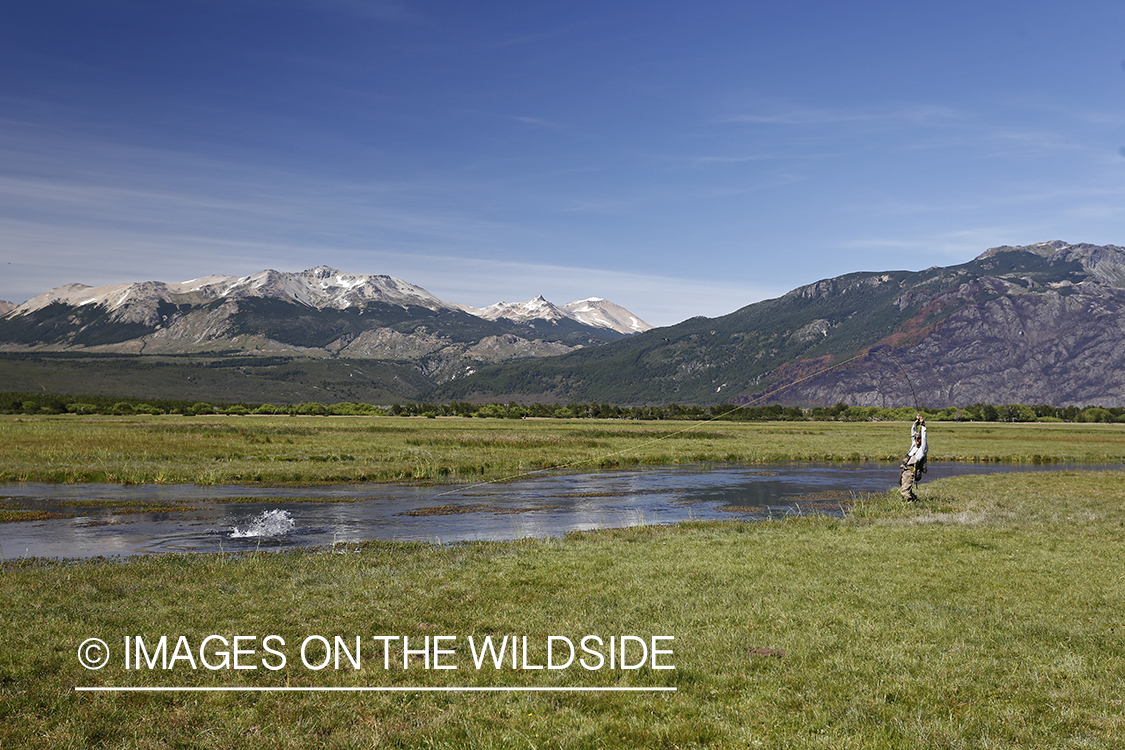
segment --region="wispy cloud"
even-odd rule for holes
[[[550,128],[562,129],[570,127],[570,126],[557,122],[534,117],[522,116],[513,116],[512,119],[523,123]]]
[[[1072,136],[1058,132],[1009,127],[1003,127],[992,131],[992,138],[996,146],[994,156],[1017,154],[1073,152],[1085,150],[1085,145],[1074,140]]]
[[[943,125],[963,119],[964,114],[953,108],[937,105],[918,104],[891,108],[841,109],[813,108],[792,108],[781,111],[733,114],[722,118],[721,122],[737,124],[764,125],[821,126],[853,123],[876,123],[918,126],[923,125]]]

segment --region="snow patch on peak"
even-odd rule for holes
[[[103,306],[110,310],[138,305],[152,306],[160,302],[187,302],[200,303],[220,299],[267,298],[282,300],[320,309],[327,308],[343,309],[375,302],[404,306],[419,306],[434,310],[456,308],[417,286],[393,277],[344,273],[326,266],[320,266],[300,273],[291,273],[268,269],[242,277],[212,275],[177,283],[149,282],[92,287],[82,284],[65,285],[38,296],[18,307],[14,312],[30,313],[56,302],[76,306],[94,304]]]
[[[611,329],[624,334],[631,334],[646,331],[653,327],[625,309],[600,297],[592,297],[558,307],[540,295],[526,302],[510,303],[504,301],[482,308],[462,307],[466,312],[488,320],[506,319],[522,323],[538,320],[556,321],[567,318],[591,327]]]
[[[594,297],[589,299],[569,303],[562,308],[569,316],[578,321],[590,325],[608,328],[627,334],[640,333],[654,328],[624,308],[610,301]]]
[[[541,295],[533,299],[525,302],[510,303],[503,301],[482,308],[462,307],[465,311],[478,317],[489,320],[505,319],[521,323],[537,320],[557,321],[569,317]]]

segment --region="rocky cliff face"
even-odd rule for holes
[[[966,405],[979,402],[1069,405],[1125,405],[1125,293],[1118,289],[1091,283],[1033,294],[992,280],[967,286],[961,293],[982,289],[998,297],[963,306],[926,331],[916,343],[897,346],[893,337],[860,353],[856,359],[841,368],[788,387],[778,395],[785,402],[833,403],[840,401],[862,406],[923,405]]]
[[[776,386],[780,400],[788,402],[834,403],[839,401],[866,406],[931,405],[968,405],[976,402],[1069,405],[1125,406],[1125,249],[1114,246],[1072,245],[1059,241],[1021,247],[1001,247],[988,250],[971,263],[906,288],[894,303],[901,309],[918,311],[893,332],[854,353],[853,361],[800,382],[783,374]],[[762,392],[740,399],[746,403],[762,396]],[[841,362],[846,358],[836,355],[830,364]]]

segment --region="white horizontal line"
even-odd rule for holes
[[[391,686],[387,687],[369,686],[347,687],[294,687],[290,686],[262,687],[243,686],[215,687],[188,687],[98,686],[88,687],[78,686],[74,688],[76,692],[659,692],[674,692],[679,690],[675,687],[490,687],[473,687],[469,686],[453,687]]]

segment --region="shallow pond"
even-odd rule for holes
[[[237,552],[376,540],[447,542],[557,536],[571,531],[700,520],[741,518],[760,519],[798,513],[841,513],[854,493],[883,492],[897,484],[897,463],[838,464],[785,463],[759,466],[715,464],[693,466],[645,467],[616,471],[535,477],[501,484],[423,487],[407,485],[359,484],[304,488],[173,485],[62,485],[29,483],[0,485],[0,509],[40,511],[43,519],[0,524],[0,552],[6,560],[21,557],[76,558],[178,552]],[[932,463],[925,482],[945,476],[999,472],[1121,468],[1117,465],[1020,465]]]

